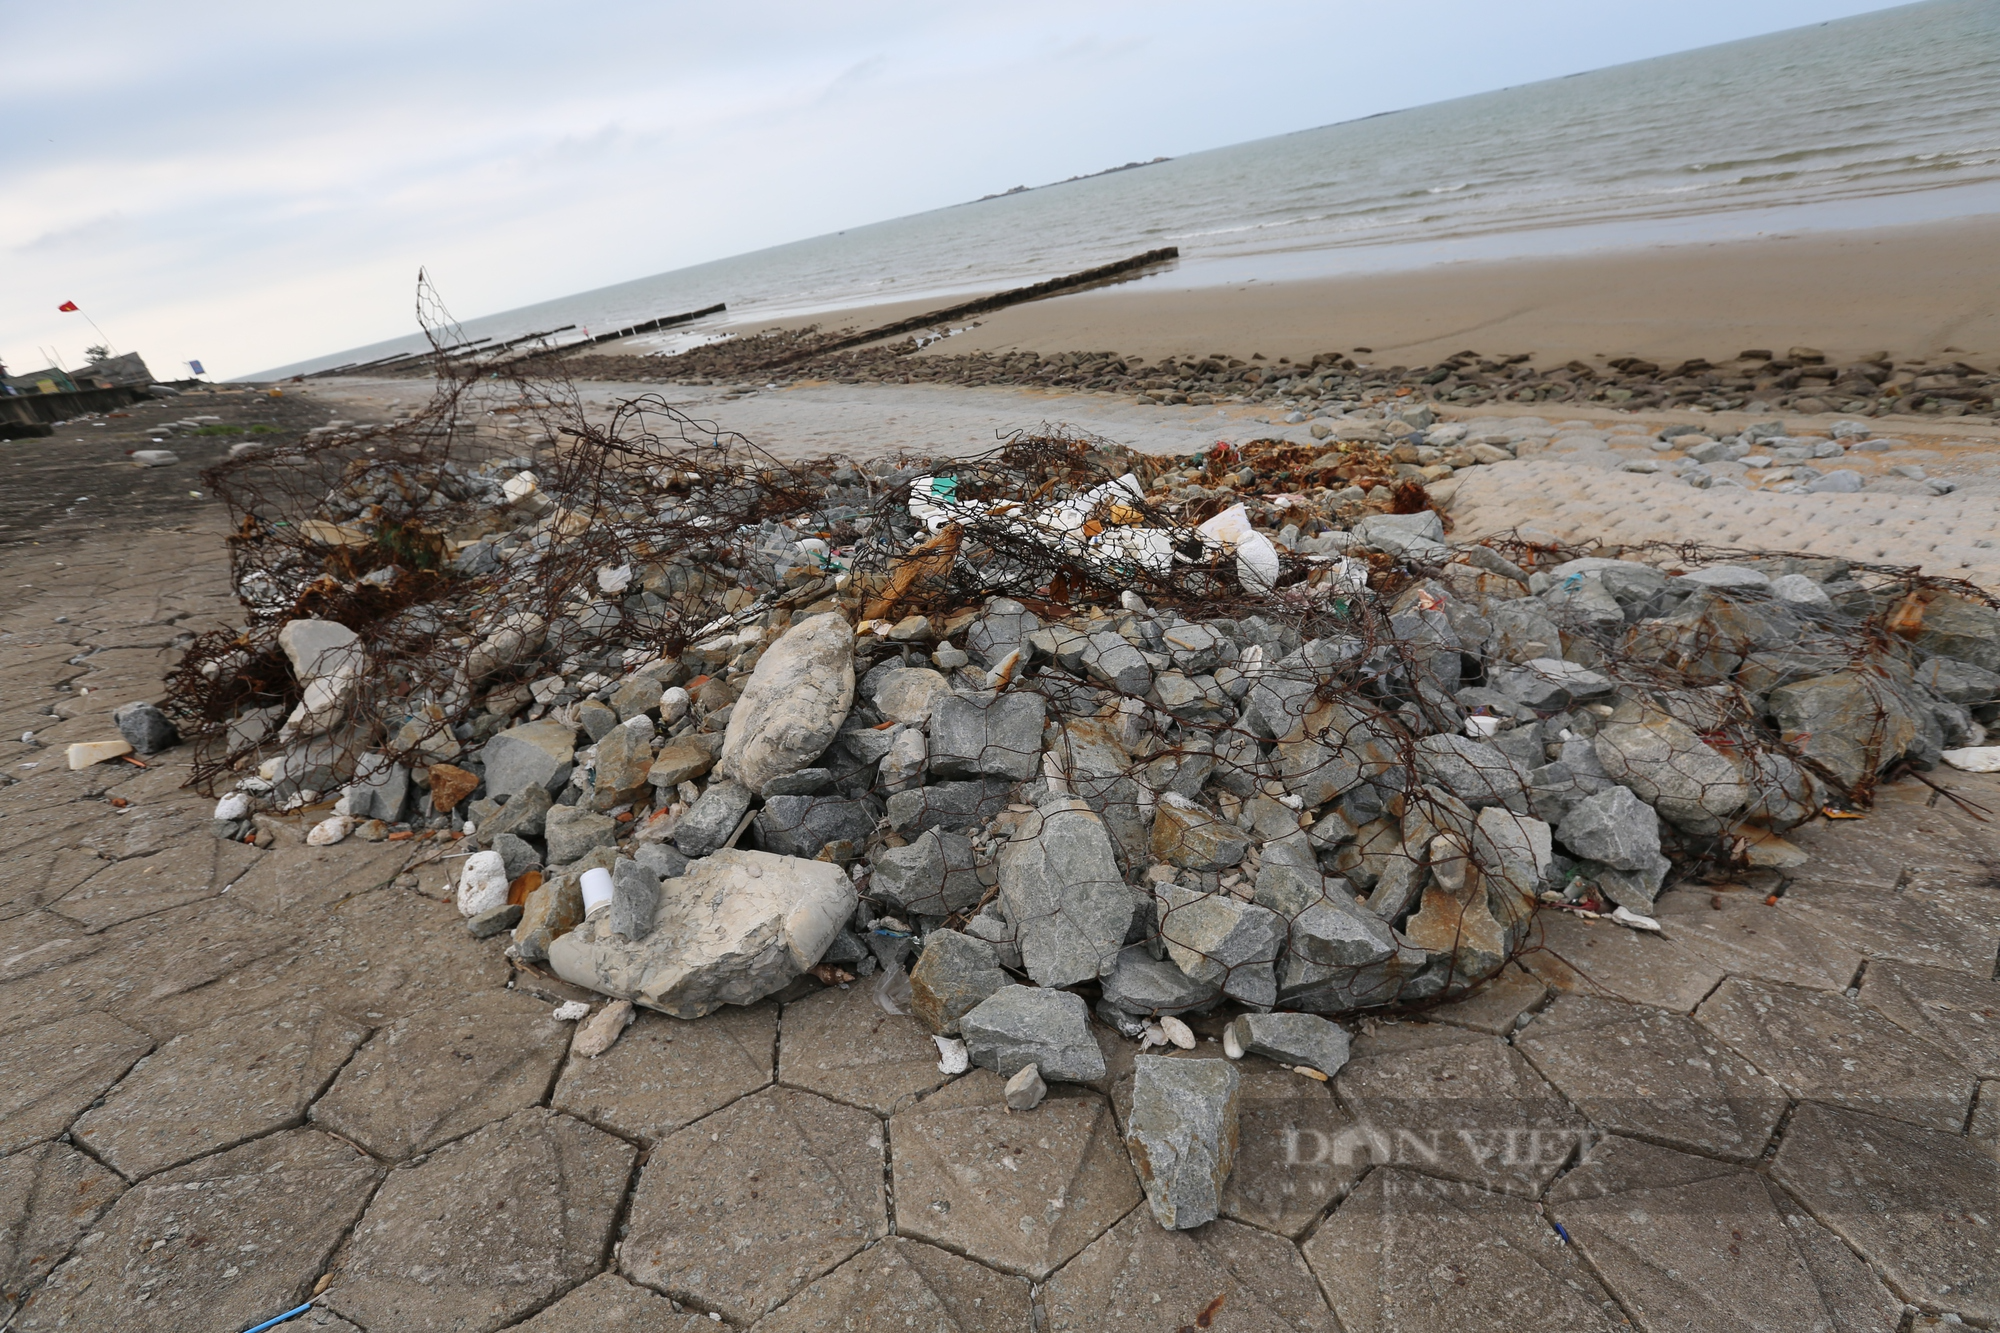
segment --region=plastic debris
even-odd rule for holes
[[[938,1070],[947,1075],[963,1074],[971,1067],[966,1042],[959,1038],[935,1034],[932,1039],[936,1045],[940,1056]]]
[[[1942,751],[1943,762],[1962,771],[1978,773],[2000,773],[2000,746],[1983,746]]]

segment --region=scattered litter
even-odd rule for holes
[[[558,1022],[575,1022],[585,1018],[591,1013],[591,1006],[586,1001],[570,1000],[559,1005],[552,1011],[552,1017]]]
[[[1196,1045],[1196,1039],[1191,1029],[1179,1018],[1169,1015],[1164,1015],[1159,1019],[1158,1024],[1163,1034],[1172,1045],[1184,1050],[1194,1050]]]
[[[1620,904],[1610,914],[1610,920],[1633,929],[1654,932],[1661,932],[1662,926],[1656,919],[1633,912]]]
[[[966,1072],[971,1067],[966,1042],[959,1038],[935,1034],[932,1039],[936,1045],[940,1056],[938,1068],[941,1073],[953,1076]]]
[[[1943,750],[1941,757],[1946,764],[1963,771],[1979,773],[2000,773],[2000,746],[1977,747]]]
[[[67,747],[66,756],[69,769],[73,771],[89,767],[98,763],[130,754],[132,750],[131,744],[123,739],[102,741],[73,743]]]

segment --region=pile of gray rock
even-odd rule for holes
[[[1905,765],[1922,768],[2000,725],[2000,611],[1946,588],[1888,581],[1839,561],[1777,557],[1694,568],[1661,558],[1573,557],[1525,569],[1491,546],[1455,546],[1430,512],[1373,515],[1298,542],[1305,559],[1342,573],[1228,607],[1071,606],[988,597],[948,614],[865,617],[853,579],[787,577],[809,537],[753,533],[777,584],[806,590],[791,606],[754,604],[677,655],[574,651],[538,616],[469,617],[458,700],[410,697],[402,724],[356,733],[356,698],[376,680],[360,637],[331,620],[291,620],[276,637],[301,688],[296,706],[231,724],[262,729],[268,757],[218,803],[218,834],[254,837],[257,813],[337,799],[313,840],[458,834],[457,903],[475,935],[508,934],[512,956],[590,990],[687,1019],[817,981],[872,984],[884,1008],[906,1009],[954,1053],[1009,1078],[1009,1104],[1032,1107],[1048,1082],[1102,1078],[1104,1027],[1148,1048],[1181,1045],[1180,1016],[1231,1007],[1230,1047],[1329,1075],[1345,1060],[1345,1033],[1321,1016],[1463,995],[1525,945],[1537,911],[1597,912],[1639,929],[1676,867],[1718,862],[1754,875],[1804,857],[1781,834]],[[1227,1061],[1147,1057],[1138,1067],[1131,1136],[1157,1217],[1171,1227],[1206,1221],[1229,1170],[1237,1083]],[[610,573],[569,615],[573,624],[625,615],[637,593],[693,574],[670,560]]]

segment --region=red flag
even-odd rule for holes
[[[59,312],[79,312],[80,308],[74,301],[66,301],[58,307]]]

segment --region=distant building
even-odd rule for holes
[[[80,381],[87,379],[102,381],[113,386],[147,386],[156,381],[138,353],[129,353],[120,356],[103,358],[93,361],[75,373],[74,378]]]
[[[25,395],[73,392],[80,387],[66,371],[53,367],[23,374],[7,376],[4,381],[5,392],[11,395]]]

